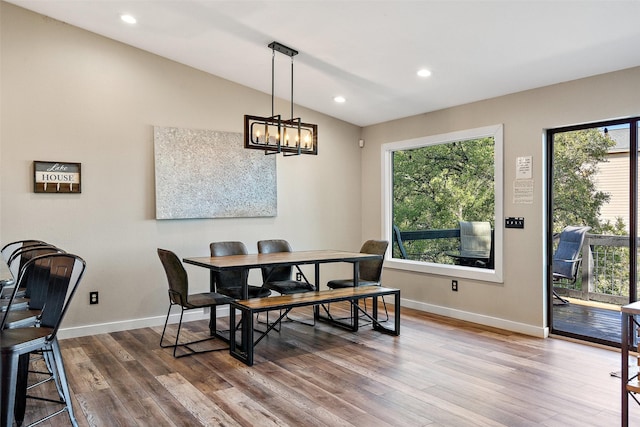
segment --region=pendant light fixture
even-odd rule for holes
[[[244,147],[248,149],[257,149],[265,151],[265,154],[273,154],[282,153],[286,156],[292,155],[309,154],[317,155],[317,125],[302,122],[300,117],[294,119],[293,82],[294,61],[293,57],[299,53],[295,50],[275,41],[267,45],[272,51],[272,60],[271,117],[264,117],[249,115],[244,115]],[[276,52],[289,56],[291,60],[291,110],[290,119],[282,119],[280,114],[276,115],[274,111],[275,97],[274,93],[275,79],[275,56]]]

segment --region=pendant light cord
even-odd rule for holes
[[[274,117],[275,107],[275,53],[275,46],[272,49],[272,68],[271,91],[271,116]],[[291,103],[290,107],[291,115],[290,117],[292,121],[294,117],[294,60],[292,55],[291,58]]]
[[[272,95],[271,104],[272,108],[271,115],[273,118],[274,114],[274,91],[275,83],[274,85],[275,61],[275,48],[272,48],[272,74],[271,89]]]

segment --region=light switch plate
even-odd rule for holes
[[[505,220],[505,228],[514,228],[523,229],[524,227],[524,217],[507,217]]]

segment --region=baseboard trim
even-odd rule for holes
[[[77,327],[61,328],[58,333],[59,339],[72,338],[102,334],[122,331],[150,327],[164,326],[166,315],[122,321],[88,325]],[[191,310],[184,313],[183,322],[186,322],[209,319],[209,309]],[[225,307],[217,309],[217,317],[225,317],[229,315],[229,308]],[[174,324],[178,322],[179,318],[179,309],[169,317],[169,323]]]
[[[547,338],[550,330],[546,327],[542,327],[520,323],[494,317],[436,305],[406,299],[402,298],[400,304],[404,307],[465,321],[487,326],[506,330],[536,337],[543,338]]]
[[[520,323],[498,318],[426,303],[402,298],[401,306],[456,319],[470,322],[546,339],[549,335],[549,328]],[[156,316],[152,317],[122,321],[88,325],[77,327],[61,328],[57,335],[60,339],[80,337],[150,327],[162,326],[166,316]],[[183,320],[185,322],[200,320],[205,320],[209,318],[209,309],[192,310],[185,313]],[[229,315],[229,307],[218,309],[218,317],[225,317]],[[168,323],[177,323],[179,318],[179,312],[171,315]]]

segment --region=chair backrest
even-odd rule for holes
[[[29,259],[39,255],[56,252],[64,252],[64,251],[52,245],[44,243],[38,243],[34,244],[23,246],[15,250],[10,256],[7,263],[10,271],[13,277],[17,277],[20,270]]]
[[[8,264],[11,256],[14,252],[21,248],[33,245],[45,245],[46,243],[42,241],[38,240],[21,240],[6,244],[0,251],[2,257],[7,264]]]
[[[37,274],[42,268],[37,264],[24,273],[29,277],[23,278],[22,284],[18,284],[18,289],[25,289],[25,297],[29,298],[29,309],[42,310],[46,301],[48,286],[48,275],[41,274]],[[66,252],[54,246],[46,245],[35,245],[21,248],[15,252],[11,259],[10,270],[15,271],[14,277],[18,277],[20,271],[29,260],[39,256],[55,253],[62,253]]]
[[[46,284],[46,294],[40,317],[40,326],[52,328],[52,332],[49,336],[50,340],[56,335],[64,316],[82,278],[86,267],[85,261],[77,255],[56,252],[33,257],[25,263],[19,274],[16,288],[27,286],[24,281],[38,281]],[[0,327],[4,328],[10,308],[9,306],[3,317]],[[10,301],[10,305],[15,297],[17,291],[13,291]]]
[[[581,257],[580,254],[586,234],[592,227],[568,226],[561,231],[558,245],[553,257],[553,271],[554,275],[564,278],[571,279],[575,279],[577,273],[579,261]]]
[[[360,251],[361,253],[381,255],[383,258],[378,260],[367,260],[359,262],[359,279],[364,281],[379,282],[381,276],[384,259],[384,256],[388,248],[389,242],[385,240],[367,240],[362,246]]]
[[[188,278],[187,273],[182,263],[175,253],[168,250],[158,248],[157,252],[166,274],[169,291],[169,296],[173,303],[185,306],[188,300]]]
[[[482,258],[490,258],[492,240],[491,233],[491,226],[489,222],[471,221],[459,221],[460,229],[460,255],[463,256]]]
[[[212,271],[211,276],[212,282],[216,290],[223,289],[232,289],[241,288],[246,281],[246,277],[240,269],[220,272]],[[237,241],[226,241],[224,242],[212,242],[210,245],[210,252],[212,257],[218,257],[236,255],[246,255],[248,252],[244,243]]]
[[[54,253],[35,258],[36,266],[43,256],[46,263],[49,262],[49,283],[47,289],[46,301],[42,309],[40,325],[54,328],[53,336],[57,331],[62,321],[72,299],[84,274],[87,265],[83,259],[76,255],[64,253]]]
[[[291,280],[292,270],[292,266],[285,266],[281,267],[264,267],[261,269],[262,273],[263,282],[271,282]],[[266,253],[291,252],[292,248],[286,240],[278,239],[273,239],[269,240],[257,241],[258,253]]]

